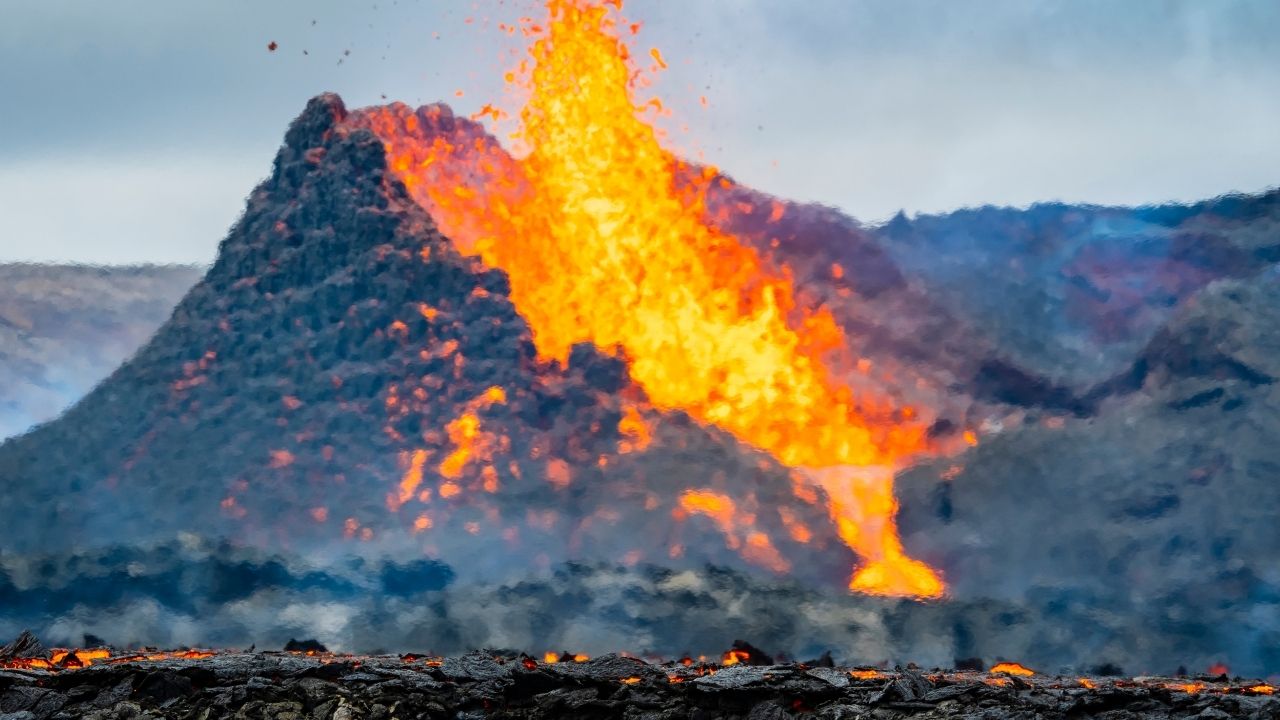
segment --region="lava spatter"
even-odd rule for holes
[[[528,101],[521,111],[518,138],[528,155],[514,160],[489,137],[438,138],[425,146],[415,135],[399,132],[389,109],[371,108],[360,119],[386,142],[390,167],[460,249],[509,274],[512,300],[529,323],[541,358],[565,361],[573,344],[587,342],[628,358],[631,375],[658,409],[680,409],[804,471],[828,493],[830,514],[843,540],[864,560],[849,588],[875,594],[932,597],[943,593],[943,582],[930,567],[906,555],[896,531],[891,469],[928,448],[923,424],[886,398],[856,391],[836,378],[826,358],[844,344],[843,333],[828,312],[799,307],[791,278],[738,239],[707,224],[701,184],[686,182],[689,168],[663,147],[633,93],[635,75],[628,46],[620,38],[619,3],[547,0],[548,18],[532,27],[527,74],[509,73],[508,80],[526,85]]]

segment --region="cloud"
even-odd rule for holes
[[[1188,0],[955,2],[940,0],[881,2],[759,0],[682,3],[630,0],[625,12],[645,23],[636,43],[660,47],[672,66],[657,88],[675,115],[668,125],[673,147],[719,165],[744,181],[781,195],[833,204],[866,219],[884,218],[898,209],[937,211],[974,203],[1024,204],[1041,198],[1126,203],[1198,198],[1233,190],[1256,190],[1276,183],[1280,138],[1272,130],[1280,101],[1274,70],[1280,63],[1280,5],[1264,0],[1209,4]],[[92,259],[134,260],[154,250],[164,259],[207,261],[237,204],[269,161],[286,125],[311,95],[335,89],[354,107],[396,98],[414,104],[446,99],[464,114],[503,96],[501,70],[514,64],[523,43],[497,32],[496,23],[538,11],[536,2],[466,4],[401,0],[262,4],[238,0],[187,6],[153,0],[92,3],[52,0],[11,8],[0,31],[0,87],[5,87],[7,111],[0,149],[6,193],[0,195],[0,260],[32,256],[30,232],[39,231],[42,257],[70,258],[92,246]],[[75,210],[65,188],[85,188],[79,177],[124,177],[169,199],[168,208],[138,201],[145,193],[114,187],[75,195]],[[37,218],[36,208],[64,208],[57,219]],[[74,169],[63,174],[40,165],[54,163]]]
[[[5,209],[0,214],[0,259],[25,261],[71,261],[97,264],[211,262],[218,243],[242,212],[245,198],[256,184],[270,172],[271,152],[251,158],[172,154],[133,159],[57,157],[0,164],[0,194]]]

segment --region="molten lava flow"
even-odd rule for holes
[[[95,660],[102,660],[110,658],[110,651],[104,648],[96,649],[55,650],[50,660],[55,665],[66,667],[86,667],[92,665]]]
[[[1002,662],[997,664],[991,668],[989,672],[993,674],[1004,674],[1028,677],[1036,675],[1036,672],[1017,663]]]
[[[885,399],[858,393],[835,378],[829,360],[846,342],[830,313],[797,307],[792,279],[736,238],[707,225],[703,189],[717,174],[708,169],[699,182],[689,183],[690,170],[662,147],[631,93],[634,78],[627,46],[616,37],[618,0],[547,0],[548,22],[527,28],[537,39],[529,51],[533,61],[518,138],[529,154],[514,164],[483,137],[423,144],[396,132],[387,109],[368,111],[361,120],[385,140],[392,169],[460,248],[509,273],[512,299],[530,325],[541,357],[565,362],[574,343],[587,342],[626,354],[632,375],[659,409],[679,409],[726,430],[794,467],[814,469],[813,480],[825,488],[840,536],[865,562],[850,582],[851,589],[880,595],[940,596],[944,584],[930,567],[907,556],[896,531],[891,469],[926,447],[923,425]],[[761,537],[742,547],[760,549]]]
[[[676,519],[683,519],[692,513],[709,517],[725,537],[727,548],[739,551],[748,560],[779,573],[790,571],[790,565],[775,548],[767,534],[751,529],[754,524],[754,516],[741,512],[731,498],[723,494],[707,490],[687,490],[681,495],[678,507],[672,512]]]
[[[51,671],[76,670],[103,663],[116,664],[144,661],[156,661],[174,659],[204,659],[214,656],[212,652],[193,650],[170,652],[113,656],[108,648],[94,648],[90,649],[53,649],[47,658],[15,658],[5,661],[0,661],[0,669],[46,670]]]

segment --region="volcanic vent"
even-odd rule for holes
[[[700,566],[703,562],[805,576],[827,583],[842,583],[854,558],[837,537],[821,495],[767,456],[682,415],[656,412],[629,378],[626,362],[578,343],[558,362],[538,361],[528,327],[510,302],[506,276],[458,253],[387,170],[382,142],[351,121],[336,95],[315,99],[290,129],[271,176],[253,193],[244,217],[222,245],[218,260],[149,345],[63,418],[5,446],[0,458],[8,506],[32,509],[10,519],[10,548],[46,550],[158,539],[186,532],[236,537],[262,547],[300,551],[322,543],[366,543],[369,548],[468,561],[467,572],[501,572],[574,558]]]
[[[851,589],[884,594],[930,596],[941,595],[942,583],[929,567],[907,557],[894,527],[893,466],[930,447],[916,410],[838,377],[846,341],[829,308],[800,306],[791,277],[746,243],[707,221],[708,190],[717,172],[690,168],[662,148],[653,129],[638,118],[628,49],[616,36],[617,21],[604,5],[552,1],[547,29],[535,28],[528,101],[521,112],[520,136],[528,155],[515,162],[486,138],[438,131],[433,116],[377,109],[358,117],[386,140],[393,170],[419,202],[436,216],[457,245],[510,274],[513,302],[530,322],[540,359],[564,361],[574,343],[585,342],[627,354],[633,376],[657,408],[682,410],[700,421],[715,424],[794,467],[809,468],[804,477],[825,490],[832,517],[842,539],[861,556],[863,566],[850,582]],[[770,214],[775,221],[785,209],[776,203]]]
[[[479,574],[582,558],[683,567],[713,563],[887,595],[937,596],[944,588],[932,568],[908,556],[895,530],[892,472],[914,457],[949,444],[937,379],[882,370],[844,330],[858,319],[847,288],[834,294],[801,291],[777,249],[776,226],[796,208],[736,187],[713,169],[689,166],[662,149],[652,128],[636,116],[627,47],[616,36],[616,18],[603,6],[551,1],[548,27],[534,29],[529,101],[521,115],[524,158],[511,157],[475,123],[456,119],[444,106],[372,108],[349,114],[335,96],[318,97],[290,130],[271,177],[259,187],[208,275],[146,348],[63,419],[5,448],[0,467],[31,480],[5,490],[19,501],[32,494],[55,499],[18,521],[17,548],[34,545],[38,527],[65,527],[57,543],[74,546],[166,538],[181,530],[231,535],[258,546],[295,551],[330,541],[417,552],[449,561],[478,547],[505,549],[468,565]],[[896,280],[884,256],[871,256],[887,270],[863,295],[890,295]]]

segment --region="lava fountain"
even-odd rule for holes
[[[777,457],[826,491],[831,516],[841,537],[863,561],[848,584],[851,590],[884,595],[937,597],[945,585],[931,567],[906,555],[896,528],[892,470],[929,448],[925,429],[912,410],[842,382],[834,359],[845,344],[843,332],[827,310],[800,307],[787,268],[773,266],[745,243],[706,222],[706,191],[718,173],[685,164],[665,148],[645,116],[661,103],[636,101],[638,71],[626,40],[620,1],[547,0],[547,18],[522,26],[531,40],[528,59],[505,78],[527,94],[516,137],[527,154],[515,160],[489,140],[476,138],[474,147],[459,147],[441,138],[430,144],[394,131],[385,107],[367,110],[360,120],[384,139],[393,171],[461,250],[509,274],[512,300],[530,325],[540,357],[565,362],[573,344],[586,342],[628,358],[631,375],[658,409],[683,411]]]

